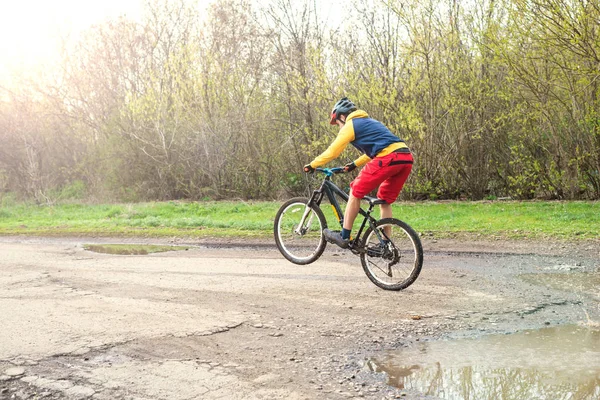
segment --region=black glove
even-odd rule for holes
[[[315,169],[309,164],[308,164],[306,165],[305,165],[303,169],[304,169],[304,172],[309,173],[314,173]]]
[[[349,163],[344,166],[344,172],[349,172],[353,171],[357,167],[355,163],[353,162]]]

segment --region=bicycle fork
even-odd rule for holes
[[[315,217],[313,213],[308,220],[308,222],[306,225],[305,223],[309,214],[312,210],[310,206],[310,202],[306,204],[304,211],[299,224],[295,230],[294,231],[297,235],[302,236],[307,232],[312,222],[312,218]]]

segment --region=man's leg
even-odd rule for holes
[[[353,196],[353,195],[351,190],[344,214],[343,228],[341,232],[337,231],[333,231],[329,229],[325,229],[323,232],[327,241],[334,243],[343,248],[347,248],[349,243],[352,226],[360,208],[360,199]]]
[[[323,232],[325,239],[329,242],[334,243],[343,248],[347,248],[353,224],[360,208],[360,202],[362,197],[367,194],[381,184],[387,177],[378,175],[382,166],[380,160],[370,160],[360,172],[356,179],[351,182],[351,188],[348,200],[344,214],[344,219],[342,232],[325,229]]]
[[[391,204],[381,204],[380,207],[380,218],[382,219],[387,218],[391,218],[392,216],[392,209]],[[391,237],[391,226],[386,226],[384,229],[385,234],[388,238]]]
[[[350,190],[349,198],[346,207],[345,211],[344,216],[343,228],[351,231],[356,217],[358,214],[360,207],[360,201],[362,200],[354,196]]]
[[[378,197],[386,201],[385,204],[380,205],[380,211],[381,219],[386,218],[392,218],[392,208],[391,204],[397,199],[412,169],[412,164],[397,164],[393,170],[395,172],[383,182],[379,188],[378,193]],[[384,230],[386,236],[391,237],[391,226],[387,226]],[[404,154],[403,157],[407,157]],[[412,161],[412,156],[410,158]]]
[[[382,219],[387,218],[391,218],[392,216],[392,209],[391,204],[384,203],[386,204],[380,204],[380,218]]]

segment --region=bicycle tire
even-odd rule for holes
[[[387,226],[392,227],[391,238],[393,246],[381,251],[380,242],[373,228],[369,227],[365,233],[362,245],[361,260],[363,269],[367,276],[374,284],[383,289],[397,291],[405,289],[415,282],[421,271],[423,262],[423,250],[419,236],[409,225],[402,221],[394,218],[386,218],[376,222],[375,229],[382,229]]]
[[[274,236],[276,244],[279,250],[286,259],[295,264],[302,265],[310,264],[315,261],[322,255],[327,243],[324,238],[322,232],[327,226],[326,218],[320,208],[313,206],[305,221],[309,225],[305,226],[306,231],[301,236],[295,231],[310,199],[303,197],[297,197],[286,201],[280,208],[275,216],[274,225]],[[317,226],[313,226],[316,215]],[[296,214],[289,218],[287,214]]]

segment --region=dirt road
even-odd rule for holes
[[[365,361],[382,351],[451,336],[470,336],[600,319],[599,297],[570,286],[566,292],[551,280],[541,282],[526,277],[600,272],[600,246],[599,242],[573,243],[425,241],[424,271],[414,285],[402,292],[388,292],[378,289],[364,276],[358,258],[329,247],[319,261],[309,266],[296,266],[285,261],[271,243],[233,243],[220,247],[195,242],[189,251],[137,256],[107,255],[84,251],[82,243],[117,242],[117,240],[0,238],[0,399],[263,399],[424,398],[423,394],[387,387],[384,375],[370,371]]]

